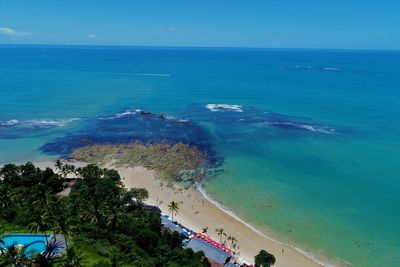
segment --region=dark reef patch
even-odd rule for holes
[[[186,113],[187,117],[194,121],[201,122],[211,122],[220,125],[236,125],[255,124],[266,127],[263,130],[267,131],[272,128],[285,130],[292,133],[301,132],[324,134],[333,134],[344,133],[345,130],[315,122],[311,119],[266,111],[250,107],[237,105],[215,104],[200,105],[198,104],[192,104],[187,108]]]
[[[87,120],[83,129],[78,132],[73,133],[57,139],[53,142],[46,144],[40,148],[44,153],[49,154],[60,155],[64,157],[69,157],[76,149],[93,145],[111,145],[136,143],[149,144],[176,144],[181,143],[196,148],[204,154],[211,163],[217,164],[218,160],[215,152],[212,147],[212,143],[209,135],[204,129],[194,122],[169,118],[166,116],[137,110],[135,111],[128,111],[109,117],[103,117]]]
[[[229,146],[230,143],[242,142],[243,138],[248,138],[253,143],[262,142],[279,138],[295,138],[303,136],[332,137],[345,133],[344,128],[333,127],[318,123],[310,119],[271,112],[245,106],[221,104],[192,104],[179,116],[186,119],[179,119],[160,114],[153,113],[140,110],[132,110],[106,117],[86,118],[81,120],[79,130],[66,132],[64,136],[42,146],[41,151],[47,154],[56,155],[66,158],[73,157],[74,152],[82,148],[91,147],[141,144],[146,145],[150,148],[156,148],[160,145],[170,145],[182,144],[192,149],[198,150],[204,157],[209,168],[216,170],[223,165],[223,157],[217,154],[215,146],[218,142],[223,142]],[[126,147],[131,151],[136,151],[136,147]],[[89,155],[85,155],[86,158],[94,158]]]

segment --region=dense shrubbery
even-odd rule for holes
[[[102,169],[94,165],[76,169],[70,169],[79,177],[67,197],[59,194],[64,188],[66,180],[48,168],[43,171],[30,163],[18,166],[12,164],[6,165],[0,170],[0,219],[4,224],[28,228],[35,232],[51,232],[64,234],[70,246],[62,261],[58,260],[53,262],[50,258],[47,266],[88,266],[80,254],[88,249],[105,258],[94,266],[122,266],[120,265],[149,267],[156,266],[209,266],[208,260],[204,256],[204,254],[182,249],[180,236],[176,233],[172,234],[161,230],[160,214],[146,213],[142,207],[142,201],[148,197],[146,189],[135,189],[127,190],[122,185],[120,175],[114,170]],[[1,260],[6,261],[4,252]],[[35,266],[29,263],[23,266]]]

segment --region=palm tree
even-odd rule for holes
[[[203,228],[202,229],[202,233],[208,236],[208,231],[209,227],[207,226]]]
[[[133,188],[128,191],[128,195],[133,198],[136,202],[141,204],[143,202],[147,199],[148,199],[148,191],[146,189],[142,188]]]
[[[86,259],[84,255],[78,250],[77,250],[73,247],[69,248],[68,247],[67,254],[65,255],[64,262],[61,266],[64,267],[77,267],[86,266],[85,264]]]
[[[106,225],[112,228],[113,229],[117,228],[119,225],[119,218],[121,217],[121,213],[119,209],[116,207],[112,207],[114,208],[110,208],[111,212],[110,214],[106,214]]]
[[[3,240],[4,236],[4,230],[1,229],[0,232],[0,255],[3,255],[4,252],[3,248],[5,248],[5,241]]]
[[[64,164],[61,169],[62,170],[60,170],[63,176],[63,178],[67,178],[68,174],[75,173],[76,170],[74,165]]]
[[[34,256],[34,257],[30,259],[33,260],[34,264],[32,265],[27,265],[30,266],[48,266],[46,267],[54,266],[54,263],[60,259],[56,256],[58,251],[63,245],[63,241],[58,240],[54,235],[46,244],[44,253],[41,253]],[[28,249],[29,245],[24,248]]]
[[[232,247],[234,254],[234,256],[237,252],[237,243],[234,243],[232,246]]]
[[[71,174],[75,174],[76,176],[76,167],[73,165],[68,165],[69,167],[68,166],[69,170],[70,175]]]
[[[227,239],[227,240],[231,242],[230,245],[230,249],[232,250],[233,245],[236,244],[237,240],[236,238],[230,235],[229,235]]]
[[[179,210],[179,204],[177,202],[173,201],[172,200],[168,206],[168,209],[171,213],[172,217],[172,221],[174,221],[174,213],[177,214]]]
[[[100,219],[102,214],[97,206],[93,203],[87,200],[86,200],[81,204],[86,208],[79,213],[79,217],[84,220],[88,222],[93,223],[99,224],[100,223]]]
[[[0,266],[11,266],[20,267],[31,266],[28,261],[30,260],[26,257],[25,251],[25,247],[20,247],[12,245],[7,247],[5,252],[4,253],[0,255]]]
[[[61,198],[57,198],[52,204],[53,209],[51,210],[52,212],[52,217],[54,218],[55,222],[55,226],[53,229],[54,234],[62,234],[64,235],[66,250],[68,254],[68,246],[67,235],[69,234],[70,224],[69,214],[66,212],[67,208],[66,206],[65,199]]]
[[[44,234],[46,239],[46,245],[48,242],[47,234],[45,234],[46,229],[47,231],[49,218],[47,211],[40,214],[36,212],[35,212],[33,217],[34,221],[30,224],[30,227],[35,233],[40,232]]]
[[[220,242],[222,245],[223,241],[223,237],[225,236],[226,238],[227,234],[226,235],[225,230],[222,228],[216,228],[215,230],[217,234],[220,238]]]
[[[61,171],[63,167],[63,163],[58,159],[57,161],[56,159],[55,165],[54,165],[57,171],[58,169],[59,173]]]

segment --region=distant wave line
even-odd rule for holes
[[[44,72],[63,73],[74,73],[93,74],[103,74],[122,75],[145,76],[164,77],[171,77],[172,75],[173,74],[165,73],[142,73],[122,72],[109,72],[89,71],[79,71],[59,70],[31,70],[25,69],[27,70],[0,70],[0,72]]]
[[[62,127],[70,123],[81,119],[79,118],[74,118],[70,119],[52,120],[45,120],[47,119],[39,120],[28,120],[22,121],[15,119],[7,120],[9,121],[0,122],[0,126],[4,127],[23,126],[45,127]]]

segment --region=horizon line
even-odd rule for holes
[[[98,44],[20,44],[4,43],[0,43],[0,46],[42,46],[77,47],[106,47],[145,48],[157,48],[188,49],[237,49],[260,50],[320,50],[343,51],[385,51],[400,52],[400,49],[394,49],[372,48],[318,48],[296,47],[257,47],[233,46],[192,46],[170,45],[124,45]]]

